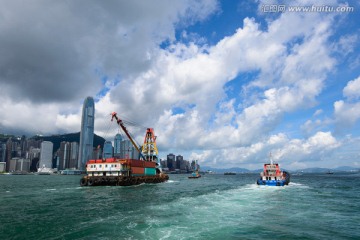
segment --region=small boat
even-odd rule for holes
[[[281,186],[288,185],[290,181],[290,175],[289,173],[285,171],[281,171],[278,163],[273,163],[272,158],[270,163],[268,163],[264,164],[264,168],[263,172],[260,173],[260,177],[257,181],[257,184],[260,185],[277,186]]]
[[[192,179],[200,178],[201,176],[199,173],[199,165],[197,163],[197,159],[196,161],[195,168],[196,170],[191,174],[192,175],[187,178]]]

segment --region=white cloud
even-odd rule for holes
[[[334,102],[334,111],[335,119],[338,129],[339,130],[348,129],[352,127],[360,117],[360,102],[354,103],[348,103],[341,100]]]
[[[348,82],[346,86],[343,90],[343,95],[349,99],[356,99],[360,97],[360,75],[359,77],[353,80]]]
[[[217,166],[218,162],[222,159],[221,168],[233,167],[247,167],[251,169],[261,168],[262,164],[269,161],[269,154],[271,153],[274,161],[278,162],[284,167],[288,169],[295,169],[318,166],[325,163],[326,165],[326,161],[331,160],[335,150],[341,147],[342,143],[335,139],[330,132],[318,132],[306,139],[290,139],[285,135],[281,133],[276,135],[273,135],[263,141],[252,144],[247,147],[230,148],[218,150],[209,150],[199,153],[191,155],[191,159],[198,159],[200,164],[207,166]]]
[[[360,77],[348,82],[346,86],[345,86],[343,90],[343,94],[346,98],[346,100],[339,100],[334,103],[334,115],[336,127],[336,131],[341,132],[345,130],[351,129],[360,118],[360,102],[356,101],[360,96]]]

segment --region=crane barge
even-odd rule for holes
[[[111,122],[115,119],[117,123],[125,133],[134,147],[139,153],[140,159],[107,158],[93,160],[89,160],[86,165],[86,175],[81,178],[80,183],[81,186],[124,186],[137,185],[143,183],[159,183],[167,181],[169,179],[168,175],[162,172],[158,162],[158,150],[156,144],[156,137],[153,128],[147,128],[144,140],[144,143],[140,148],[135,142],[126,128],[122,120],[118,117],[116,112],[111,113]]]

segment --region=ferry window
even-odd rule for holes
[[[99,167],[102,167],[102,165],[99,165]]]
[[[107,169],[107,164],[105,166]]]

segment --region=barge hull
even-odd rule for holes
[[[159,175],[149,176],[130,176],[132,177],[126,176],[85,176],[81,178],[80,183],[81,186],[125,186],[138,185],[142,183],[159,183],[167,181],[169,179],[168,175],[164,174],[157,174]]]

